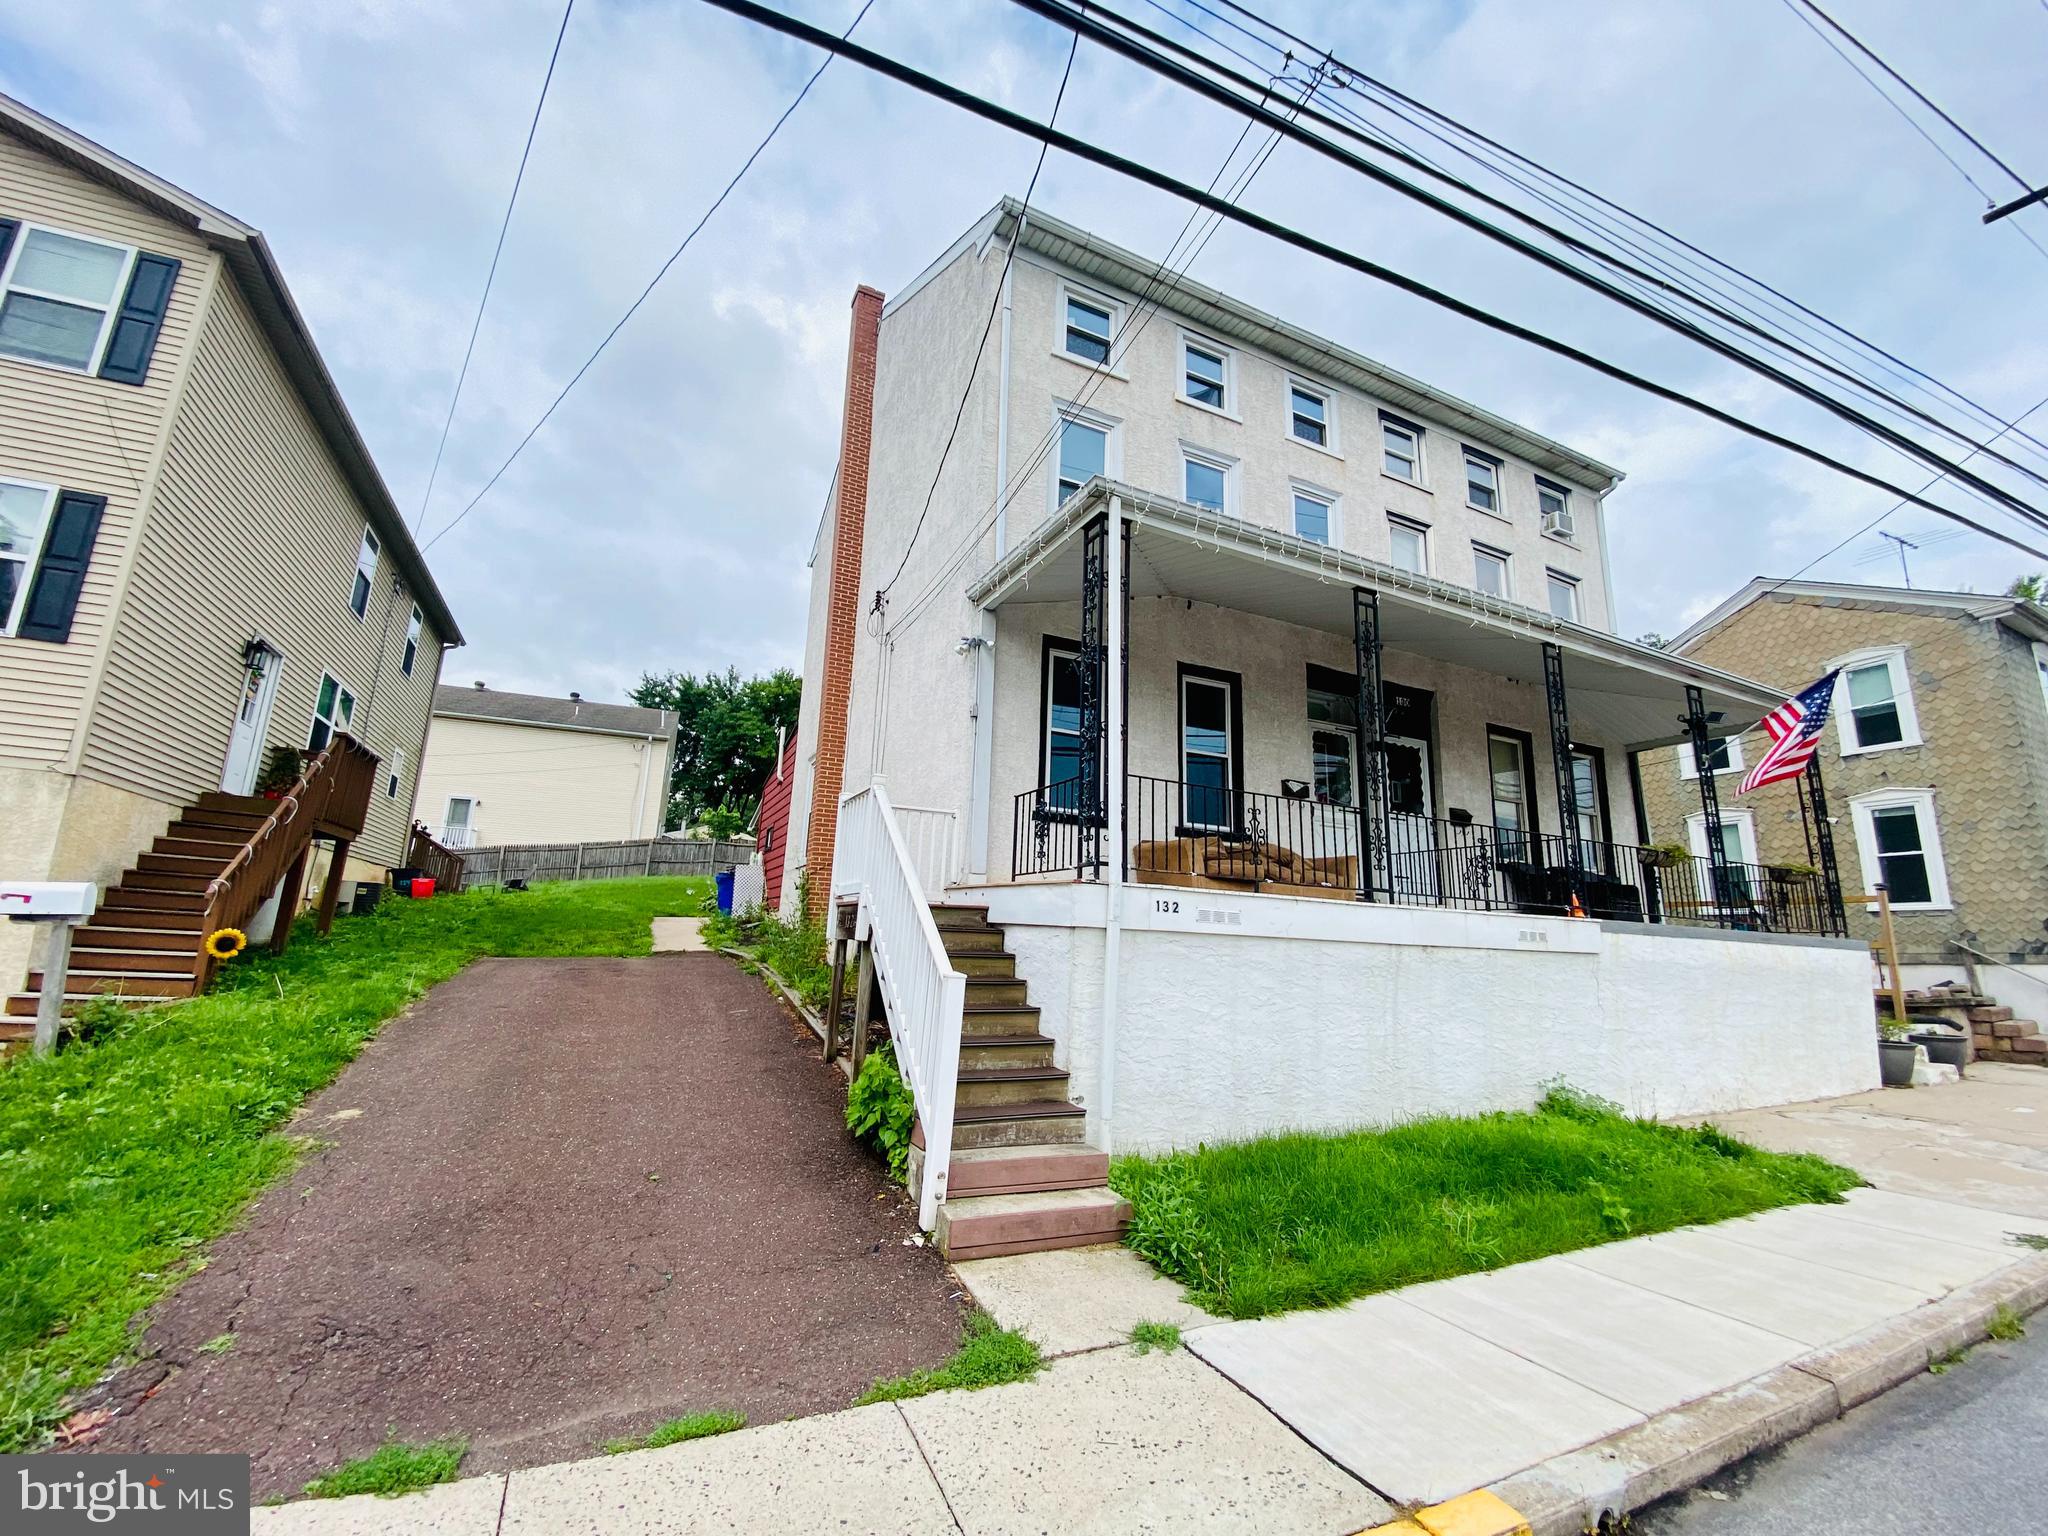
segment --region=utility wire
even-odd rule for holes
[[[1195,202],[1243,226],[1555,354],[1624,383],[1905,499],[1945,518],[1962,523],[2037,558],[2048,560],[2047,552],[1805,444],[1450,295],[1406,275],[1258,214],[1252,213],[1163,172],[1033,120],[886,56],[749,0],[705,0],[709,4],[858,63],[865,68],[1025,136],[1042,137],[1069,154],[1186,201]]]
[[[423,525],[474,350],[534,141],[575,0],[567,0],[529,127],[460,368],[414,526],[416,533]]]
[[[461,523],[507,471],[689,247],[778,134],[834,60],[829,50],[826,58],[812,74],[675,249],[658,268],[650,280],[486,482],[454,518],[422,546],[422,554]],[[838,40],[848,40],[875,1],[866,0]]]

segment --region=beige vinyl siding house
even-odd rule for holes
[[[439,840],[456,847],[627,841],[655,837],[662,832],[675,748],[675,716],[664,710],[490,690],[441,686],[435,692],[433,728],[419,780],[418,815]]]
[[[372,879],[401,860],[441,652],[462,637],[346,411],[259,232],[29,109],[0,96],[0,491],[17,523],[0,541],[17,602],[0,605],[0,878],[92,880],[106,890],[206,791],[246,792],[273,749],[308,747],[324,678],[354,701],[345,728],[382,759],[371,813],[350,852],[350,875]],[[81,367],[36,350],[87,311],[49,296],[102,267],[116,276],[97,345]],[[0,923],[0,974],[11,984],[28,960],[29,930]],[[361,614],[352,601],[366,530],[378,548]],[[97,520],[36,516],[38,490],[55,506],[99,507]],[[159,313],[143,314],[142,273],[168,273]]]

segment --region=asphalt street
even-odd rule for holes
[[[1633,1529],[1645,1536],[1885,1536],[1943,1530],[1987,1536],[2048,1531],[2048,1484],[2039,1473],[2048,1449],[2048,1314],[2040,1316],[2024,1340],[1980,1345],[1939,1374],[1925,1374],[1784,1448],[1737,1464],[1696,1489],[1638,1514]]]

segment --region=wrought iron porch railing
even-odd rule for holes
[[[1666,864],[1655,851],[1630,844],[1521,832],[1485,824],[1388,812],[1382,838],[1366,840],[1367,822],[1357,807],[1132,775],[1127,783],[1121,838],[1108,833],[1100,804],[1085,808],[1078,779],[1040,787],[1014,797],[1012,874],[1096,879],[1121,843],[1125,879],[1155,883],[1209,881],[1351,894],[1355,899],[1470,910],[1571,916],[1574,902],[1587,917],[1835,936],[1846,932],[1817,872],[1802,867],[1730,864],[1719,878],[1706,859],[1685,858]]]

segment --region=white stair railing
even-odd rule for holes
[[[915,870],[929,899],[938,901],[957,872],[957,816],[953,811],[921,807],[893,806],[894,816]]]
[[[927,886],[880,780],[841,797],[832,874],[834,897],[857,899],[856,937],[870,941],[899,1069],[913,1096],[925,1145],[920,1186],[916,1191],[921,1228],[932,1230],[945,1192],[949,1169],[963,1021],[965,977],[954,969],[930,910]]]

